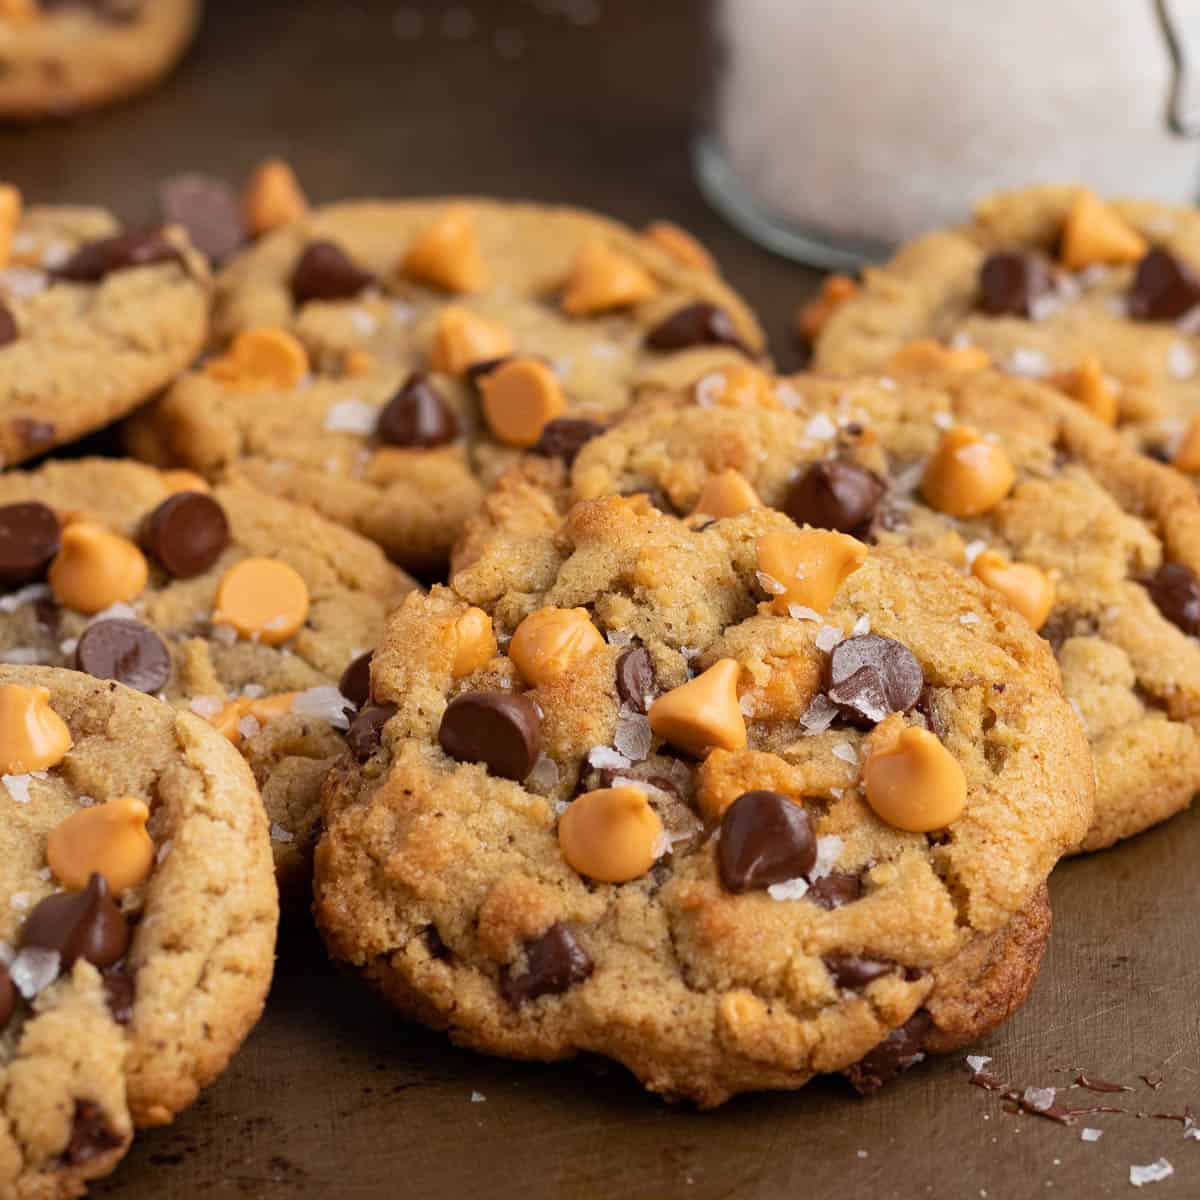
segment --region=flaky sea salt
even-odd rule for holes
[[[983,539],[976,539],[967,543],[964,548],[964,556],[968,565],[972,565],[981,553],[988,549],[987,544]]]
[[[261,724],[253,715],[245,715],[238,720],[236,727],[241,736],[245,738],[251,738],[257,735],[261,730]]]
[[[849,764],[858,764],[858,755],[854,747],[849,742],[841,742],[833,746],[831,752],[833,756]]]
[[[12,267],[0,272],[0,289],[17,299],[28,299],[44,290],[49,284],[49,276],[44,272],[24,267]]]
[[[653,737],[647,717],[622,705],[617,717],[613,740],[615,748],[632,762],[640,762],[647,758],[651,749]]]
[[[486,1096],[482,1093],[476,1090],[471,1092],[470,1101],[472,1103],[481,1103],[486,1102]]]
[[[828,729],[839,710],[835,704],[822,693],[815,696],[800,718],[800,724],[805,733],[810,735],[824,732]]]
[[[211,636],[214,641],[227,646],[231,646],[236,643],[238,635],[236,630],[232,625],[221,623],[213,623],[211,630]]]
[[[739,698],[739,708],[743,716],[752,718],[757,714],[757,704],[753,695],[746,693]]]
[[[88,622],[89,626],[102,621],[117,619],[128,620],[136,620],[138,615],[134,607],[124,602],[116,602],[92,616]]]
[[[1140,1188],[1146,1184],[1160,1182],[1174,1174],[1174,1168],[1166,1158],[1162,1157],[1152,1163],[1144,1165],[1131,1165],[1129,1169],[1129,1181],[1132,1186]]]
[[[756,571],[756,578],[760,586],[767,592],[772,595],[780,595],[786,592],[786,586],[768,574],[762,571]]]
[[[817,623],[821,623],[821,615],[811,608],[802,605],[794,604],[788,605],[788,613],[793,619]]]
[[[49,598],[52,594],[50,588],[44,584],[32,584],[0,597],[0,611],[10,613],[39,599]]]
[[[342,432],[366,436],[374,432],[378,421],[378,409],[365,401],[350,399],[337,402],[330,407],[325,416],[324,429],[329,432]]]
[[[48,778],[46,770],[20,774],[3,774],[0,779],[12,800],[20,804],[28,803],[31,797],[30,790],[30,783],[32,779],[44,779]]]
[[[155,856],[156,864],[160,864],[169,856],[173,843],[169,838],[161,844],[156,851]]]
[[[349,314],[350,320],[357,333],[364,337],[369,337],[377,331],[378,323],[375,317],[368,311],[358,308],[353,308]]]
[[[949,413],[942,412],[934,413],[933,422],[936,427],[943,430],[949,429],[954,423],[953,419]]]
[[[816,647],[827,654],[845,639],[841,629],[828,625],[822,625],[814,640]]]
[[[621,646],[629,646],[634,640],[634,635],[625,630],[611,629],[606,632],[605,636],[607,641],[610,645]]]
[[[808,874],[809,880],[816,880],[825,877],[831,873],[844,848],[844,840],[836,835],[825,835],[817,839],[817,853],[815,862]]]
[[[1102,1136],[1103,1131],[1095,1128],[1086,1127],[1081,1130],[1080,1136],[1082,1141],[1089,1142],[1098,1142]]]
[[[1040,1112],[1046,1111],[1053,1107],[1056,1095],[1056,1089],[1051,1087],[1042,1088],[1028,1087],[1022,1094],[1022,1101],[1030,1107]]]
[[[1174,341],[1167,351],[1166,364],[1168,372],[1176,379],[1189,379],[1196,373],[1197,365],[1196,356],[1188,345],[1181,341]]]
[[[713,372],[700,377],[694,385],[694,394],[697,405],[704,408],[715,406],[719,403],[727,385],[725,377],[721,373]]]
[[[0,651],[0,662],[13,665],[36,665],[44,662],[46,658],[46,652],[35,647],[16,646]]]
[[[787,409],[794,410],[800,407],[803,402],[801,395],[789,384],[782,382],[775,386],[774,394],[777,400]]]
[[[347,704],[346,699],[337,688],[331,685],[325,685],[307,689],[296,696],[292,706],[292,711],[299,714],[316,718],[326,722],[333,728],[341,730],[349,729],[350,719],[347,713]]]
[[[1043,377],[1049,372],[1050,366],[1049,360],[1043,352],[1034,349],[1024,348],[1016,348],[1009,357],[1007,366],[1010,373],[1021,376],[1034,378]]]
[[[630,767],[632,763],[626,756],[607,746],[596,746],[589,751],[586,757],[588,765],[593,769],[603,769],[608,768],[617,770]]]
[[[539,790],[548,791],[556,786],[560,777],[559,767],[553,760],[543,753],[539,757],[526,779],[526,784]]]
[[[264,695],[266,690],[264,686],[257,684],[251,683],[245,685],[241,690],[241,696],[251,699],[257,699]]]
[[[778,901],[798,900],[805,896],[810,886],[806,879],[799,877],[793,879],[770,885],[767,890],[771,899]]]
[[[74,638],[68,638],[62,640],[59,644],[60,652],[65,656],[73,655],[77,647],[78,639]]]
[[[960,624],[965,625],[972,625],[980,623],[981,619],[978,614],[969,612],[960,615],[958,619]]]
[[[17,910],[22,911],[29,909],[36,901],[38,897],[38,893],[30,891],[14,892],[10,898],[10,905]]]
[[[871,617],[867,614],[863,614],[857,618],[852,629],[852,636],[858,637],[863,636],[869,633],[871,629]]]
[[[224,707],[224,702],[220,697],[213,695],[199,695],[192,698],[188,704],[193,713],[206,719],[213,717]]]
[[[976,1074],[983,1070],[992,1062],[992,1058],[988,1056],[976,1055],[967,1055],[965,1061],[972,1073]]]
[[[12,982],[25,999],[31,1000],[52,983],[58,977],[60,969],[60,953],[55,950],[32,947],[26,947],[16,954],[9,967],[9,974]]]
[[[272,841],[283,844],[292,843],[295,839],[295,835],[272,821],[270,828],[270,837]]]
[[[813,439],[825,441],[831,440],[837,436],[837,427],[827,414],[818,413],[809,420],[805,428],[806,436]]]

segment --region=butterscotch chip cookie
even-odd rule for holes
[[[130,412],[189,365],[206,340],[211,283],[203,260],[178,229],[123,231],[113,217],[100,210],[83,208],[33,208],[21,215],[19,193],[0,184],[0,459],[8,466],[75,439]]]
[[[287,899],[305,893],[322,775],[343,747],[347,708],[361,703],[351,671],[348,699],[338,691],[344,671],[375,646],[388,611],[412,583],[370,543],[298,506],[235,483],[200,492],[204,485],[128,461],[86,459],[49,462],[36,471],[0,474],[0,661],[74,667],[100,678],[112,678],[206,718],[240,749],[253,767],[271,820],[272,844]]]
[[[401,1009],[475,1049],[548,1060],[590,1050],[622,1061],[652,1090],[711,1106],[744,1089],[798,1087],[816,1073],[843,1071],[869,1091],[930,1050],[954,1048],[998,1023],[1028,991],[1048,928],[1043,882],[1058,856],[1082,838],[1092,814],[1092,770],[1082,729],[1064,698],[1050,650],[1001,599],[942,563],[900,547],[872,547],[839,532],[801,528],[763,507],[692,528],[634,496],[568,503],[549,466],[535,463],[507,474],[470,530],[451,585],[405,598],[371,664],[371,703],[351,728],[356,754],[331,772],[323,798],[325,829],[316,854],[315,914],[333,956],[351,964]]]
[[[815,366],[844,372],[883,371],[914,356],[913,343],[928,357],[937,346],[982,356],[1000,370],[1049,382],[1108,423],[1120,425],[1134,445],[1193,474],[1200,472],[1200,326],[1200,211],[1141,200],[1103,200],[1081,187],[1046,186],[994,195],[978,204],[972,221],[961,228],[922,236],[903,247],[884,267],[867,269],[862,287],[827,317],[816,345]]]
[[[455,536],[491,482],[520,450],[567,455],[648,382],[687,381],[717,362],[744,364],[764,347],[761,332],[747,308],[713,272],[684,265],[653,240],[594,214],[563,208],[475,200],[344,204],[316,211],[265,237],[218,276],[215,322],[218,340],[231,343],[219,359],[180,379],[165,398],[137,415],[127,429],[133,455],[160,465],[183,465],[214,477],[226,469],[266,490],[303,502],[368,536],[406,566],[443,564]],[[277,340],[286,335],[292,343],[291,368],[285,370]],[[272,355],[255,343],[276,338]]]
[[[0,119],[30,119],[62,116],[108,103],[148,88],[173,67],[192,39],[201,13],[200,0],[0,0]]]
[[[566,485],[574,499],[647,490],[667,509],[696,521],[727,514],[715,511],[735,480],[752,495],[739,503],[778,508],[802,523],[849,532],[884,546],[915,546],[973,575],[1017,608],[1050,642],[1060,663],[1066,692],[1088,731],[1098,778],[1096,815],[1082,848],[1096,849],[1146,829],[1188,805],[1200,782],[1200,503],[1178,474],[1137,454],[1071,402],[1037,383],[984,371],[912,376],[830,379],[806,374],[780,381],[771,400],[778,406],[750,411],[703,405],[705,385],[649,406],[583,448]]]
[[[0,860],[0,1063],[4,1120],[0,1135],[0,1192],[11,1197],[71,1197],[83,1194],[87,1181],[110,1173],[128,1149],[136,1128],[167,1123],[221,1072],[261,1013],[271,976],[278,909],[266,820],[251,773],[242,759],[206,721],[119,685],[72,671],[26,666],[0,666],[0,801],[5,813]]]

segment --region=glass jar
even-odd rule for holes
[[[1103,194],[1144,196],[1191,203],[1199,181],[1189,53],[1200,44],[1200,0],[771,0],[715,0],[713,19],[717,51],[706,125],[693,146],[698,179],[710,202],[745,233],[773,250],[816,265],[846,269],[885,254],[891,245],[925,230],[963,221],[973,200],[989,192],[1038,182],[1083,181]]]

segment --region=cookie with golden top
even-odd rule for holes
[[[362,702],[352,665],[374,647],[391,608],[412,583],[371,543],[299,506],[235,483],[208,490],[202,481],[119,460],[50,461],[35,471],[0,474],[0,661],[68,666],[133,687],[209,719],[243,752],[254,770],[269,812],[277,861],[288,898],[305,893],[322,773],[342,749],[347,710]]]
[[[128,1149],[137,1128],[168,1123],[219,1075],[262,1011],[272,972],[278,907],[266,821],[252,775],[244,761],[208,722],[122,686],[74,671],[4,665],[0,670],[0,804],[5,812],[0,860],[0,1067],[4,1119],[0,1134],[0,1194],[10,1197],[72,1197],[82,1195],[88,1181],[111,1173]]]
[[[1049,924],[1043,883],[1058,857],[1085,834],[1092,811],[1092,769],[1083,732],[1064,698],[1050,650],[999,597],[932,558],[796,524],[764,507],[693,527],[637,498],[610,496],[570,506],[543,462],[509,472],[470,529],[449,586],[405,599],[371,665],[371,703],[351,728],[356,754],[330,773],[323,799],[325,829],[316,854],[315,914],[333,957],[352,965],[399,1008],[476,1050],[550,1060],[589,1050],[622,1061],[650,1090],[712,1106],[745,1089],[799,1087],[816,1073],[844,1071],[869,1092],[928,1051],[952,1050],[994,1026],[1020,1004],[1033,980]]]
[[[491,483],[520,450],[551,451],[585,436],[592,423],[626,407],[638,387],[651,382],[687,382],[716,362],[739,361],[762,352],[763,337],[750,311],[717,275],[657,230],[644,236],[596,215],[572,209],[471,200],[347,203],[312,212],[269,234],[233,261],[218,277],[215,322],[221,354],[135,418],[127,429],[133,455],[160,465],[186,466],[213,477],[227,470],[275,494],[303,502],[370,537],[405,566],[443,565],[458,531]]]
[[[101,210],[85,208],[34,208],[24,211],[18,190],[0,182],[0,460],[6,467],[76,439],[125,415],[156,393],[192,362],[207,337],[211,282],[204,262],[180,229],[123,230],[113,217]]]
[[[149,88],[173,67],[192,39],[201,14],[201,0],[0,0],[0,119],[32,119],[63,116],[103,105]]]
[[[927,339],[941,346],[984,355],[1000,370],[1049,382],[1081,402],[1109,424],[1118,423],[1137,447],[1196,475],[1200,465],[1200,211],[1141,200],[1105,201],[1081,187],[1048,186],[995,195],[978,204],[972,221],[960,229],[926,235],[903,247],[886,266],[866,270],[864,284],[821,321],[814,364],[842,372],[882,371],[910,343]]]
[[[565,485],[574,499],[646,490],[669,510],[697,521],[760,505],[781,509],[802,523],[846,531],[879,544],[917,547],[978,578],[1015,606],[1053,645],[1067,690],[1089,734],[1098,776],[1096,815],[1083,847],[1094,850],[1143,830],[1187,806],[1200,781],[1200,502],[1178,474],[1137,454],[1072,402],[1039,384],[981,370],[836,379],[802,374],[765,388],[752,408],[726,408],[717,378],[649,406],[583,447]]]

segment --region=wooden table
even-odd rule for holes
[[[1200,971],[1195,904],[1200,816],[1193,813],[1112,852],[1065,864],[1052,881],[1057,926],[1042,977],[1026,1009],[978,1052],[993,1056],[992,1070],[1019,1086],[1067,1086],[1081,1069],[1137,1087],[1116,1097],[1071,1092],[1070,1104],[1115,1103],[1130,1113],[1089,1117],[1070,1127],[1004,1112],[1001,1097],[970,1086],[962,1058],[926,1063],[874,1100],[858,1101],[832,1081],[793,1095],[744,1097],[706,1115],[649,1099],[618,1069],[514,1064],[477,1057],[403,1022],[327,964],[315,934],[300,920],[284,931],[268,1014],[224,1077],[172,1127],[141,1136],[116,1176],[93,1190],[122,1200],[243,1197],[618,1198],[632,1200],[890,1197],[1128,1196],[1130,1166],[1168,1157],[1176,1175],[1149,1188],[1152,1199],[1200,1196],[1200,1142],[1184,1139],[1181,1124],[1134,1113],[1180,1113],[1190,1099],[1200,1107],[1198,1036]],[[705,208],[690,177],[687,143],[702,66],[702,5],[684,0],[548,0],[425,6],[319,0],[214,2],[198,45],[181,72],[153,97],[68,124],[0,133],[0,176],[16,180],[33,200],[106,202],[132,220],[150,216],[157,179],[191,168],[239,179],[260,158],[277,152],[292,160],[314,199],[463,191],[588,204],[636,223],[667,215],[696,232],[714,250],[733,283],[760,309],[781,361],[792,361],[787,331],[791,311],[819,277],[746,244]],[[1080,1140],[1084,1124],[1104,1130],[1099,1143]],[[1158,1092],[1138,1080],[1140,1073],[1166,1077]]]

